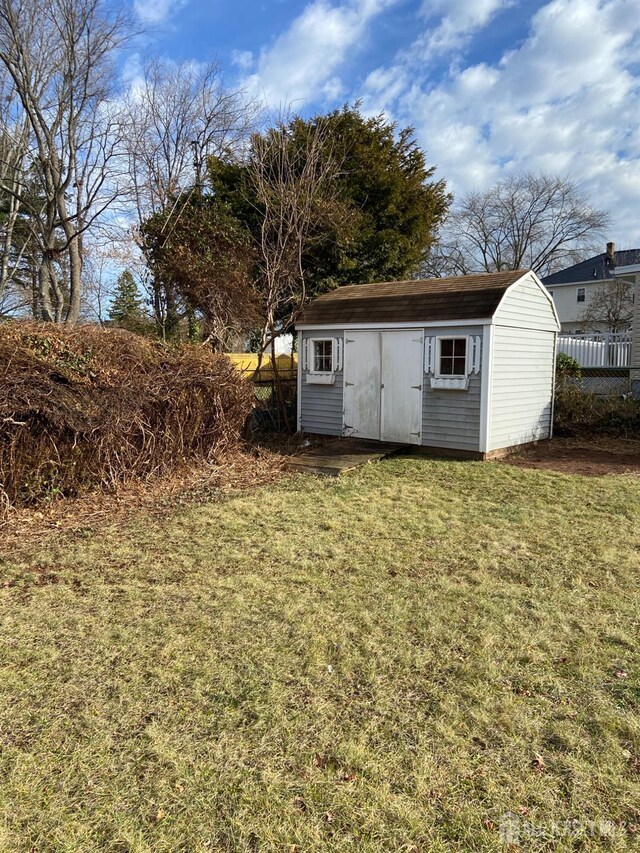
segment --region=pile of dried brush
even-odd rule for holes
[[[41,324],[16,322],[0,324],[0,515],[11,505],[31,503],[53,495],[72,495],[85,486],[110,485],[132,478],[145,478],[195,459],[214,460],[238,442],[252,406],[252,385],[244,381],[226,357],[195,346],[168,347],[121,330],[82,326],[73,329]]]

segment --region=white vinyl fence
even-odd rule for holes
[[[631,333],[608,334],[558,335],[558,352],[564,353],[573,358],[583,367],[596,367],[625,368],[630,366],[631,356]]]

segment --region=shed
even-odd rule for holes
[[[560,326],[551,296],[533,271],[519,270],[453,278],[342,286],[310,302],[297,326],[299,337],[298,394],[298,430],[309,433],[360,438],[419,446],[456,455],[485,459],[509,448],[551,437],[552,426],[556,338]]]

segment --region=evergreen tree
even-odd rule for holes
[[[310,119],[293,118],[287,127],[292,149],[303,150],[307,139],[321,125],[327,129],[326,156],[338,162],[337,197],[341,209],[335,219],[335,227],[327,229],[323,240],[315,240],[303,259],[307,295],[312,296],[339,285],[410,278],[418,271],[428,254],[451,203],[444,180],[434,180],[435,167],[427,165],[425,152],[416,144],[412,127],[400,129],[382,116],[364,117],[357,103]],[[262,220],[260,206],[252,197],[248,179],[249,163],[232,158],[209,158],[209,178],[214,197],[259,240]],[[256,141],[247,155],[250,161]]]
[[[143,306],[143,300],[140,295],[138,288],[132,274],[126,269],[118,279],[115,287],[114,296],[109,312],[109,321],[111,325],[134,332],[142,333],[148,324],[147,318]]]

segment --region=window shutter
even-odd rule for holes
[[[472,336],[470,339],[471,352],[470,369],[471,372],[476,374],[480,372],[481,364],[482,336]]]
[[[301,362],[302,370],[304,371],[308,369],[309,357],[309,346],[310,342],[307,338],[303,338],[301,352]]]
[[[436,340],[435,337],[425,337],[424,350],[424,370],[426,374],[431,374],[435,373],[435,344]]]
[[[338,372],[342,370],[343,362],[343,338],[335,338],[334,341],[334,347],[333,370]]]

